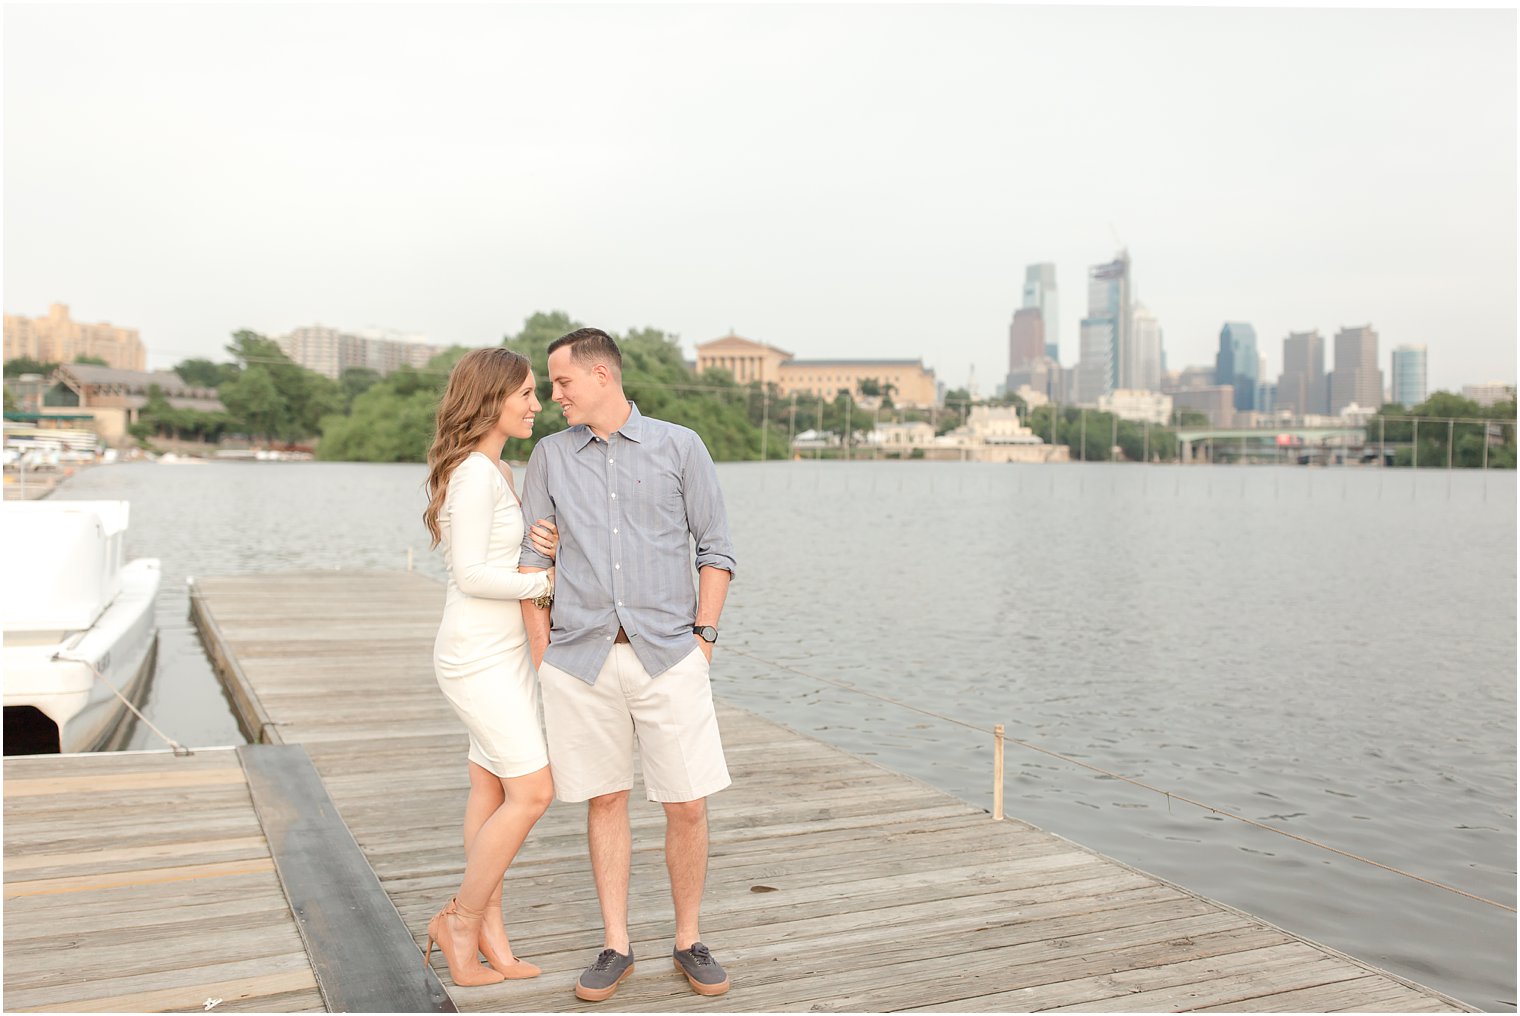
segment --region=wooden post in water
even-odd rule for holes
[[[761,462],[766,460],[768,448],[768,386],[762,381],[762,449]]]
[[[998,821],[1004,820],[1004,747],[1005,729],[1003,724],[997,724],[994,728],[994,779],[993,820]]]

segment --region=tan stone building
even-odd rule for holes
[[[206,412],[226,412],[216,390],[187,385],[174,371],[139,372],[89,365],[67,364],[59,367],[53,375],[53,385],[43,396],[42,415],[76,417],[83,413],[93,419],[93,430],[109,445],[128,444],[128,427],[138,420],[139,412],[149,401],[151,388],[157,385],[171,407]]]
[[[722,369],[730,372],[739,383],[776,384],[784,395],[794,394],[831,399],[841,390],[849,390],[856,399],[861,397],[860,385],[864,380],[891,386],[893,404],[904,407],[929,407],[935,405],[937,396],[935,373],[924,366],[921,359],[883,360],[848,359],[834,360],[798,360],[789,352],[770,345],[731,334],[697,346],[696,370]]]
[[[18,315],[4,314],[4,358],[28,357],[45,362],[71,364],[80,356],[99,357],[110,367],[122,370],[141,371],[146,367],[146,350],[136,329],[117,327],[108,323],[90,324],[70,320],[68,306],[56,303],[51,305],[47,316],[33,319]]]

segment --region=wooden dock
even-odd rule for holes
[[[631,932],[639,970],[603,1008],[615,1011],[1017,1011],[1070,1008],[1086,1011],[1471,1011],[1458,1002],[1014,820],[1004,822],[931,787],[720,702],[719,714],[734,785],[711,801],[712,855],[702,934],[729,970],[734,989],[716,1000],[693,995],[668,958],[673,919],[663,860],[661,811],[634,791]],[[322,901],[301,904],[299,925],[285,903],[232,752],[200,752],[190,760],[166,755],[6,761],[6,1008],[69,1007],[180,982],[198,985],[290,976],[245,1004],[264,1009],[311,1009],[345,974],[362,975],[363,957],[335,964],[310,933]],[[457,887],[463,867],[459,828],[467,786],[464,734],[432,678],[431,648],[443,600],[437,583],[413,574],[318,572],[198,580],[191,606],[250,734],[266,743],[301,746],[397,917],[389,932],[422,943],[425,923]],[[159,842],[149,810],[116,808],[98,825],[61,795],[42,806],[42,783],[13,803],[12,783],[111,773],[113,763],[164,773],[222,772],[228,783],[212,787],[226,813],[212,832],[176,827],[207,788],[183,788],[170,796],[181,853],[129,854],[138,869],[230,862],[265,865],[258,871],[222,877],[262,880],[243,903],[259,920],[209,907],[196,931],[197,883],[163,881],[149,926],[173,927],[180,947],[158,947],[147,932],[122,945],[107,915],[130,910],[129,886],[85,886],[100,897],[98,918],[81,892],[60,899],[11,889],[130,866],[113,852]],[[600,921],[585,848],[583,806],[555,804],[535,829],[507,878],[508,925],[516,951],[545,969],[536,980],[454,989],[439,958],[433,964],[459,1010],[560,1011],[597,1009],[572,996],[574,978],[600,948]],[[138,995],[118,1008],[200,1007],[198,1002]],[[118,946],[76,971],[83,948],[104,948]],[[55,961],[47,949],[61,939],[78,944]],[[244,964],[223,978],[208,957]]]
[[[201,1009],[209,999],[221,999],[216,1011],[324,1011],[313,972],[255,812],[237,751],[223,747],[180,758],[167,751],[5,758],[4,764],[4,1005],[7,1011],[149,1011]]]

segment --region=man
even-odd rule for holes
[[[666,815],[666,858],[675,910],[674,960],[699,995],[726,993],[729,977],[699,938],[699,915],[708,859],[706,797],[730,785],[710,690],[709,671],[717,625],[736,562],[712,459],[697,434],[686,428],[643,416],[622,392],[620,351],[608,333],[584,327],[550,343],[548,363],[553,395],[570,427],[540,440],[529,460],[523,494],[525,517],[554,519],[560,534],[552,615],[532,602],[522,604],[533,658],[539,669],[550,762],[558,798],[568,802],[586,801],[590,856],[604,925],[604,949],[578,979],[575,994],[586,1001],[605,1001],[634,969],[627,919],[631,843],[627,800],[633,783],[633,745],[637,737],[647,797],[662,804]],[[552,563],[524,540],[522,570],[543,570]],[[695,538],[699,591],[693,596],[690,541]]]

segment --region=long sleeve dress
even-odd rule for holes
[[[470,733],[469,759],[502,779],[526,775],[549,764],[539,720],[538,688],[519,602],[548,592],[547,573],[520,574],[517,569],[525,524],[522,509],[496,464],[483,453],[473,452],[452,471],[439,521],[448,573],[444,614],[435,642],[434,659],[437,682]]]

